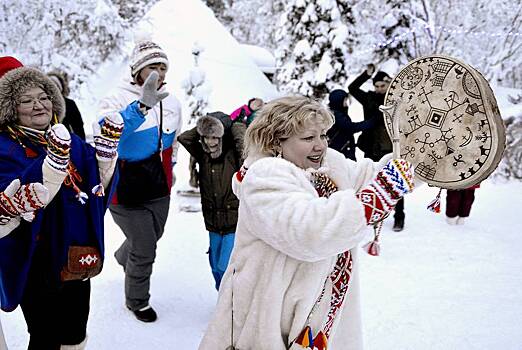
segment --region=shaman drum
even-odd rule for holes
[[[500,162],[505,146],[505,128],[493,93],[488,83],[480,73],[470,66],[450,57],[439,55],[430,55],[413,60],[398,73],[391,83],[386,94],[384,111],[387,130],[392,140],[395,138],[400,143],[400,157],[409,161],[415,166],[415,175],[430,185],[448,189],[463,189],[479,183],[490,175]],[[398,124],[398,137],[394,137],[394,127],[392,122],[395,118]]]

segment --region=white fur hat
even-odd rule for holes
[[[130,61],[131,74],[134,78],[140,71],[142,69],[148,65],[156,63],[162,63],[166,65],[168,70],[169,62],[167,56],[160,46],[153,42],[149,40],[145,40],[138,42],[133,50]]]

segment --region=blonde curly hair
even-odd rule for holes
[[[330,111],[318,101],[304,96],[296,95],[292,95],[273,100],[264,105],[246,131],[244,145],[244,153],[245,159],[248,155],[255,154],[267,156],[276,156],[282,140],[299,133],[302,132],[309,123],[318,123],[323,124],[325,129],[329,129],[334,124],[334,117]]]

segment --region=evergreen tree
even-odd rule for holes
[[[67,71],[72,78],[71,85],[71,90],[87,79],[89,75],[96,71],[98,66],[114,53],[122,53],[126,39],[125,33],[128,26],[119,16],[115,7],[110,3],[103,0],[81,0],[70,2],[65,5],[63,1],[57,0],[48,0],[43,7],[42,2],[37,0],[29,0],[22,2],[11,0],[6,0],[0,6],[2,15],[0,19],[0,47],[3,54],[15,54],[24,64],[35,65],[45,71],[57,68]]]
[[[241,43],[255,45],[271,49],[275,49],[275,29],[277,23],[273,19],[281,14],[284,8],[284,0],[252,0],[248,1],[234,1],[231,6],[224,10],[224,16],[229,20],[226,24],[232,35]]]
[[[298,0],[292,0],[287,2],[281,18],[280,27],[276,35],[277,46],[276,57],[280,69],[276,78],[282,90],[320,98],[324,97],[333,87],[345,84],[347,78],[345,70],[345,64],[350,50],[354,43],[354,36],[352,32],[353,19],[349,0],[314,0],[310,1]]]
[[[125,20],[129,22],[134,22],[144,17],[147,12],[153,5],[160,0],[111,0],[113,4],[117,7],[119,16]]]

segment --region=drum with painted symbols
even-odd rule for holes
[[[504,125],[492,90],[485,78],[474,68],[454,58],[441,55],[432,55],[413,60],[398,73],[391,83],[386,94],[384,111],[387,130],[396,147],[400,157],[409,161],[415,166],[415,175],[430,185],[448,189],[463,189],[479,183],[489,176],[498,165],[504,152],[506,139]],[[393,119],[398,123],[394,130]],[[394,135],[398,131],[398,138]]]

